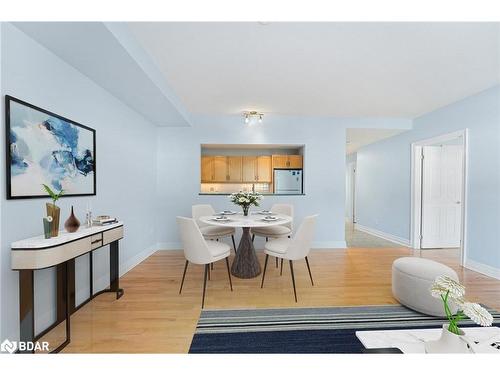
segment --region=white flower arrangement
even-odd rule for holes
[[[260,194],[252,192],[241,192],[233,193],[230,196],[230,201],[235,204],[243,208],[245,214],[249,213],[248,212],[248,208],[252,205],[259,206],[259,203],[264,197]]]
[[[465,287],[449,277],[444,275],[436,278],[436,279],[430,290],[432,296],[436,298],[441,298],[443,302],[446,315],[449,322],[448,330],[453,333],[459,335],[460,331],[458,327],[458,322],[466,317],[468,317],[477,324],[481,326],[491,326],[493,322],[493,317],[486,309],[477,303],[469,302],[464,299],[465,293]],[[452,314],[449,305],[450,301],[458,306],[458,310],[456,314]]]

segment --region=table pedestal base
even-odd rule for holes
[[[236,255],[231,268],[231,273],[236,277],[245,279],[249,278],[253,278],[257,276],[261,273],[261,269],[260,264],[258,261],[250,234],[250,227],[244,227],[242,236],[237,250]]]

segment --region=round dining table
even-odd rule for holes
[[[221,215],[205,216],[198,219],[205,224],[225,227],[242,228],[243,232],[237,249],[235,258],[232,264],[231,274],[239,278],[253,278],[259,275],[261,271],[261,267],[256,255],[252,239],[250,233],[250,228],[263,227],[288,224],[292,221],[292,217],[282,214],[261,214],[257,212],[250,212],[247,217],[240,213],[226,216],[229,219],[225,221],[214,220]],[[276,216],[277,220],[270,221],[264,219],[268,215]]]

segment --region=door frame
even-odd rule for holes
[[[437,143],[449,141],[463,136],[463,158],[462,165],[463,169],[462,180],[462,191],[461,200],[462,204],[461,217],[460,264],[464,267],[467,253],[467,206],[468,202],[467,198],[468,194],[468,128],[461,130],[445,134],[431,138],[411,143],[411,207],[410,240],[411,246],[416,249],[421,249],[421,221],[422,199],[422,152],[423,146],[431,145]]]
[[[348,177],[349,187],[349,192],[346,191],[347,194],[345,195],[349,197],[349,213],[351,216],[349,222],[356,225],[356,178],[357,160],[354,160],[347,163],[346,172],[346,177]]]

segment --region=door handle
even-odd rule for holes
[[[459,204],[461,203],[461,201],[457,201],[454,203]]]

